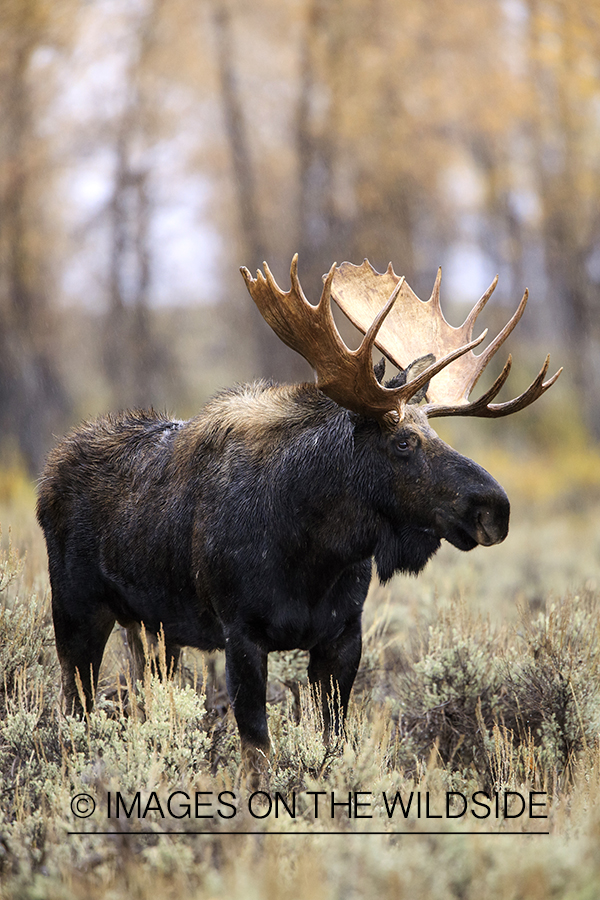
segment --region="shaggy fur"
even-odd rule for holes
[[[267,655],[270,651],[300,647],[310,651],[309,679],[322,692],[326,728],[339,728],[340,721],[330,721],[329,701],[335,688],[344,714],[361,654],[361,613],[371,576],[371,559],[384,582],[397,571],[418,573],[445,538],[462,550],[504,539],[508,528],[509,504],[504,492],[483,469],[445,445],[434,433],[417,407],[409,408],[403,422],[391,431],[342,409],[311,385],[281,387],[261,383],[225,392],[213,399],[199,416],[187,422],[174,421],[152,411],[106,416],[76,428],[50,454],[40,485],[37,513],[47,541],[56,641],[68,707],[79,707],[75,671],[79,671],[87,703],[91,704],[105,644],[116,620],[130,629],[132,642],[141,621],[152,634],[164,629],[169,661],[176,665],[180,646],[225,650],[229,690],[244,748],[269,750],[266,710]]]

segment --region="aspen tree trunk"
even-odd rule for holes
[[[29,79],[29,68],[33,54],[44,40],[44,15],[39,13],[36,0],[13,4],[13,22],[12,53],[4,62],[2,82],[0,86],[0,110],[5,138],[0,169],[4,177],[0,181],[0,433],[1,449],[19,453],[32,474],[38,473],[54,432],[61,429],[69,406],[57,365],[51,310],[47,291],[50,283],[48,251],[43,234],[41,190],[48,180],[50,164],[46,149],[34,129],[35,103]]]

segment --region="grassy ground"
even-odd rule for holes
[[[4,528],[0,572],[0,898],[121,898],[159,896],[170,898],[348,898],[374,895],[385,898],[594,898],[600,895],[600,623],[600,464],[595,454],[510,460],[497,451],[477,456],[506,486],[514,504],[511,531],[504,545],[464,554],[445,546],[418,579],[398,578],[385,588],[374,584],[365,609],[365,650],[352,704],[347,740],[327,751],[320,740],[318,719],[306,693],[303,654],[271,655],[270,727],[275,748],[269,794],[250,798],[241,785],[237,737],[225,694],[222,659],[187,651],[178,681],[163,685],[148,672],[142,689],[146,718],[127,711],[127,657],[121,634],[115,631],[106,654],[97,706],[85,723],[63,716],[59,701],[59,677],[49,614],[44,547],[33,517],[33,489],[16,471],[0,476],[0,520]],[[295,697],[302,708],[297,724]],[[300,693],[290,688],[299,677]]]

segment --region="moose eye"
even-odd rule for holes
[[[396,442],[396,447],[397,451],[401,454],[406,454],[409,450],[409,442],[401,440]]]

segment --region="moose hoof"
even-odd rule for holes
[[[242,750],[242,769],[245,776],[246,788],[251,792],[263,790],[268,790],[269,784],[269,748],[263,749],[250,745],[246,745]]]

